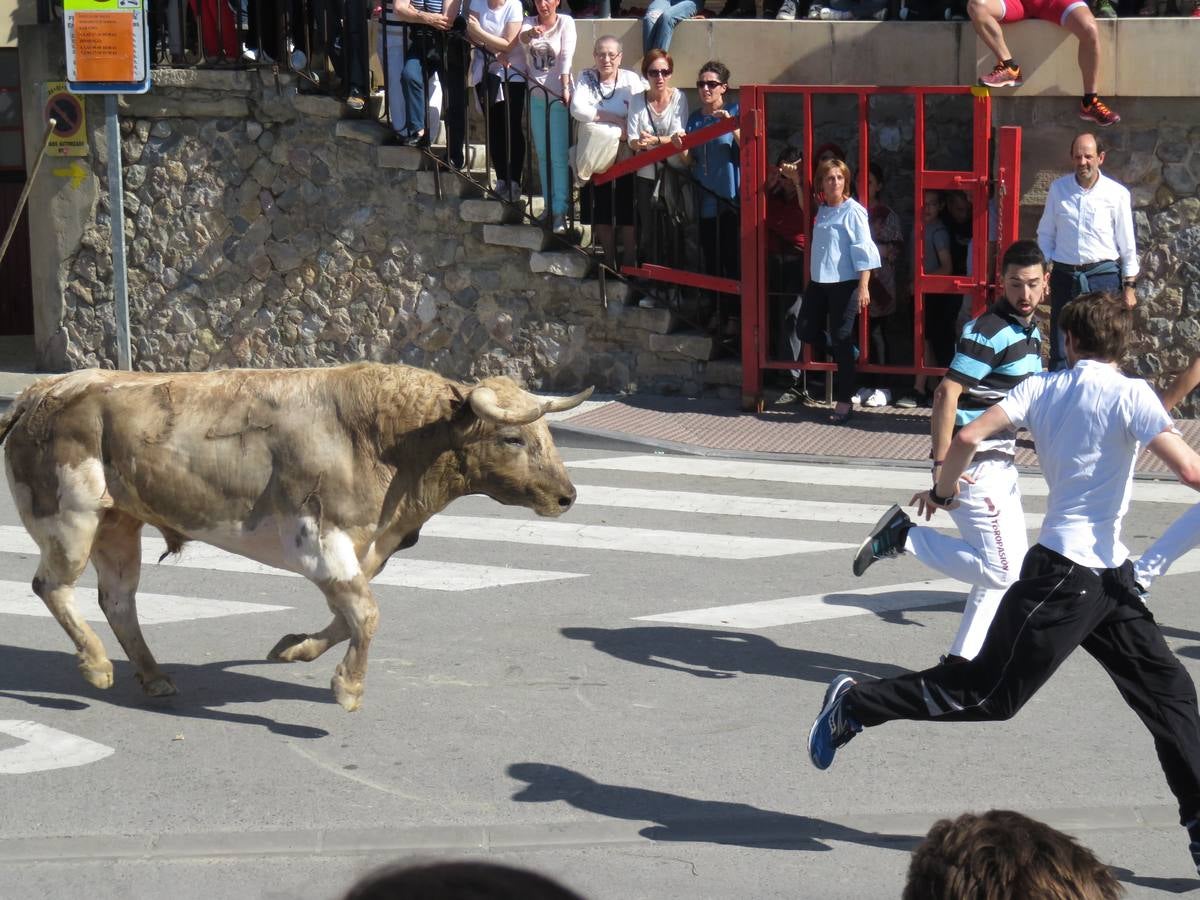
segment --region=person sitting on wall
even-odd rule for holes
[[[994,88],[1019,86],[1024,83],[1021,67],[1013,57],[1006,43],[1000,24],[1014,22],[1027,18],[1043,19],[1068,30],[1078,38],[1078,63],[1083,83],[1083,93],[1078,110],[1079,118],[1104,126],[1119,123],[1120,117],[1098,98],[1097,92],[1100,66],[1100,39],[1095,17],[1085,0],[968,0],[967,10],[977,35],[998,60],[992,72],[979,78],[979,84]]]

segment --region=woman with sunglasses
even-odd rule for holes
[[[709,275],[737,279],[740,271],[740,236],[737,200],[740,187],[739,144],[741,132],[734,130],[687,152],[685,156],[699,185],[699,232],[704,271]],[[701,106],[688,117],[686,131],[690,133],[726,119],[739,117],[738,103],[725,104],[731,72],[721,62],[713,60],[705,63],[700,69],[696,85]],[[718,293],[716,316],[710,325],[718,332],[724,322],[729,337],[735,334],[736,297]]]
[[[633,150],[641,152],[671,143],[674,136],[684,135],[687,116],[687,101],[683,92],[669,85],[674,62],[666,50],[652,49],[643,58],[641,70],[649,85],[645,93],[635,97],[632,103],[627,126],[627,141]],[[660,163],[645,166],[637,171],[636,194],[638,221],[638,247],[642,261],[665,262],[661,259],[652,259],[654,243],[653,197],[657,180],[660,176]],[[669,158],[668,164],[683,165],[682,160],[678,156]]]
[[[803,340],[817,346],[822,344],[827,330],[837,368],[837,403],[828,421],[833,424],[846,424],[852,413],[851,400],[855,392],[855,345],[859,312],[870,305],[869,279],[871,271],[880,267],[880,255],[872,237],[867,209],[849,196],[850,170],[841,159],[830,159],[818,166],[815,178],[822,202],[813,225],[810,258],[810,277],[801,311],[803,322]]]
[[[645,91],[645,83],[636,72],[620,68],[623,55],[622,45],[615,36],[607,35],[597,38],[593,53],[595,65],[581,73],[572,95],[571,114],[580,123],[598,122],[620,127],[620,141],[625,142],[628,116],[633,98]],[[617,265],[617,243],[614,225],[620,228],[623,264],[631,266],[636,264],[634,217],[634,176],[630,173],[598,187],[589,179],[580,190],[580,222],[593,226],[595,237],[603,250],[605,264],[614,269]]]
[[[569,122],[568,108],[571,98],[571,67],[576,45],[576,27],[572,17],[558,12],[560,0],[535,0],[536,16],[525,17],[518,45],[524,48],[523,68],[531,82],[529,121],[538,160],[540,182],[552,231],[558,235],[566,232],[566,214],[569,200],[568,173]]]

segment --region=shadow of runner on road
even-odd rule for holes
[[[686,673],[697,677],[717,679],[734,678],[738,673],[767,675],[825,683],[841,672],[864,677],[889,677],[906,674],[908,670],[891,664],[867,661],[813,651],[783,647],[759,634],[667,626],[645,626],[611,629],[568,626],[559,632],[571,640],[590,641],[596,649],[619,659],[642,665]]]
[[[1110,871],[1122,882],[1150,888],[1159,891],[1173,893],[1186,893],[1200,888],[1200,880],[1191,878],[1140,876],[1128,869],[1114,866],[1110,866]]]
[[[747,804],[696,799],[658,791],[600,783],[562,766],[528,762],[510,765],[506,774],[528,784],[511,798],[519,802],[564,802],[585,811],[617,819],[657,822],[638,832],[649,840],[709,843],[767,849],[822,851],[833,849],[821,842],[831,840],[908,852],[919,843],[922,837],[871,833],[806,816],[760,809]]]
[[[206,663],[202,665],[170,664],[162,668],[176,683],[179,693],[173,697],[151,698],[142,693],[131,664],[124,660],[114,659],[114,684],[108,691],[91,688],[80,676],[71,653],[0,645],[0,696],[20,700],[33,706],[73,709],[72,701],[58,701],[42,695],[57,694],[146,712],[264,727],[273,733],[296,738],[309,739],[325,737],[329,732],[317,727],[280,722],[268,717],[218,709],[225,704],[292,700],[333,705],[334,700],[329,687],[302,685],[232,670],[239,666],[269,664],[262,660],[237,660]]]

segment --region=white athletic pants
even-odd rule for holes
[[[928,527],[914,527],[908,533],[906,546],[922,563],[943,574],[971,585],[959,630],[950,648],[952,654],[971,659],[978,653],[998,605],[1008,586],[1018,579],[1028,542],[1015,466],[1008,461],[986,460],[969,467],[965,474],[975,479],[973,484],[960,484],[959,506],[949,512],[961,535],[960,539]]]
[[[1173,522],[1158,540],[1154,542],[1134,565],[1134,572],[1137,582],[1144,588],[1149,588],[1153,580],[1159,576],[1165,574],[1179,556],[1200,544],[1200,504],[1199,502]]]

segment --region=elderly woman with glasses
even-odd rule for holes
[[[817,346],[822,344],[827,330],[837,368],[837,403],[828,420],[833,424],[846,424],[852,413],[851,400],[855,392],[855,344],[858,314],[870,305],[869,279],[871,271],[881,266],[880,255],[872,237],[867,209],[849,196],[850,170],[841,159],[831,159],[819,165],[814,180],[823,200],[813,226],[810,253],[810,277],[801,311],[803,340]]]
[[[578,78],[571,100],[571,115],[582,124],[596,122],[619,126],[620,140],[624,142],[628,116],[634,98],[645,91],[645,84],[637,73],[620,67],[623,56],[622,44],[615,36],[605,35],[596,40],[593,51],[594,67],[584,70]],[[617,237],[613,225],[620,228],[623,264],[632,266],[636,264],[634,196],[634,175],[630,174],[596,187],[590,179],[580,190],[580,222],[593,226],[595,236],[603,250],[605,263],[611,268],[617,268]]]
[[[643,58],[641,70],[649,86],[644,93],[634,98],[629,116],[626,134],[629,146],[636,151],[646,151],[671,143],[675,136],[683,137],[688,113],[686,96],[670,84],[673,67],[672,57],[665,50],[651,49]],[[654,235],[653,200],[656,182],[660,175],[661,163],[644,166],[637,171],[636,192],[638,219],[638,243],[642,261],[650,261]],[[683,165],[679,157],[672,157],[669,164]]]

